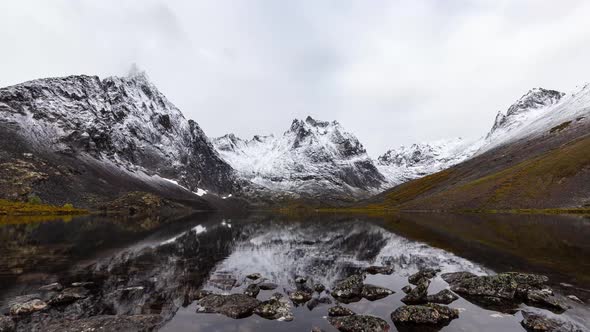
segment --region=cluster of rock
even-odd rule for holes
[[[481,306],[494,308],[513,307],[523,302],[529,305],[548,309],[558,313],[567,310],[567,306],[559,299],[554,294],[551,288],[546,285],[548,279],[546,276],[513,272],[499,273],[501,274],[486,276],[477,276],[468,272],[446,273],[440,276],[451,285],[451,290],[465,297],[469,300]]]

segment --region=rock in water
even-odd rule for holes
[[[30,314],[34,312],[43,310],[47,307],[47,303],[39,299],[33,299],[22,303],[18,303],[11,306],[10,311],[10,315],[25,315]]]
[[[546,308],[556,312],[560,313],[567,310],[567,306],[553,295],[553,292],[549,289],[545,288],[543,289],[528,289],[525,294],[522,295],[526,303],[533,306],[537,306]]]
[[[315,283],[313,287],[314,289],[317,293],[321,293],[325,290],[325,286],[323,284],[317,283],[316,285]]]
[[[409,285],[407,285],[403,287],[402,290],[405,294],[408,294],[412,289],[413,288]]]
[[[459,316],[459,311],[456,309],[450,308],[446,306],[435,304],[427,304],[425,305],[408,305],[397,308],[391,315],[392,321],[397,325],[417,324],[418,325],[445,325]]]
[[[244,290],[244,294],[249,296],[255,298],[257,297],[260,291],[260,287],[258,285],[254,284],[251,284],[247,286],[248,287]]]
[[[381,299],[386,297],[394,293],[395,292],[391,290],[386,288],[373,285],[369,284],[365,284],[362,289],[361,296],[366,299],[372,301]]]
[[[66,288],[60,293],[55,296],[48,301],[48,304],[55,306],[56,305],[66,305],[74,302],[81,299],[86,298],[89,292],[88,290],[82,287],[73,287],[71,288]]]
[[[294,319],[290,303],[279,294],[279,296],[274,295],[268,300],[261,303],[254,311],[255,314],[266,319],[275,320],[286,321],[290,321]]]
[[[459,298],[458,296],[449,290],[445,289],[433,295],[428,295],[427,298],[427,302],[434,303],[445,304],[449,304],[453,302]]]
[[[297,291],[292,292],[289,294],[289,298],[296,304],[300,304],[304,303],[308,301],[312,298],[312,294],[307,292],[297,290]]]
[[[262,277],[260,273],[255,273],[247,275],[247,278],[252,280],[256,280]]]
[[[10,317],[4,315],[0,315],[0,332],[14,332],[15,330],[15,324],[14,320]]]
[[[197,308],[197,312],[215,313],[219,313],[235,319],[247,317],[251,315],[256,307],[260,304],[260,301],[244,294],[239,294],[221,295],[213,294],[205,297],[199,301],[199,307]]]
[[[307,278],[302,276],[298,276],[295,278],[295,282],[298,284],[303,284],[307,282]]]
[[[412,284],[414,285],[418,285],[422,279],[431,279],[435,277],[436,275],[440,270],[436,270],[431,268],[426,268],[428,269],[423,269],[414,274],[407,278],[411,285]]]
[[[459,272],[445,273],[441,275],[441,278],[445,281],[450,284],[454,284],[466,279],[476,277],[478,276],[470,272],[462,271],[464,272]]]
[[[266,282],[258,284],[258,287],[262,290],[273,290],[277,288],[278,286],[277,284],[268,282]]]
[[[340,301],[345,302],[349,302],[359,300],[361,296],[363,288],[364,274],[356,274],[358,275],[353,275],[343,280],[336,284],[331,293],[333,297]]]
[[[339,306],[340,305],[333,307],[332,307],[328,309],[328,316],[333,317],[339,317],[355,315],[355,313],[351,310],[345,307]]]
[[[393,273],[394,269],[392,266],[370,266],[365,269],[365,271],[368,273],[373,275],[378,274],[384,274],[389,275]]]
[[[420,304],[427,303],[428,288],[430,284],[430,280],[424,278],[420,280],[417,286],[410,290],[401,300],[404,304]]]
[[[582,328],[570,322],[567,322],[556,319],[546,317],[540,314],[523,311],[522,314],[524,319],[521,321],[521,325],[529,332],[583,332]]]
[[[331,324],[340,331],[347,332],[385,332],[389,331],[390,327],[388,323],[384,320],[380,318],[374,316],[366,315],[351,315],[353,316],[335,317],[329,317],[328,319]]]

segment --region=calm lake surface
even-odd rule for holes
[[[264,214],[241,216],[225,216],[217,214],[199,214],[174,220],[153,217],[134,221],[100,217],[83,217],[65,221],[4,220],[0,227],[0,308],[4,314],[15,297],[35,293],[40,287],[51,283],[94,282],[100,295],[124,291],[126,295],[106,304],[104,299],[97,300],[95,314],[159,314],[165,319],[161,331],[309,331],[314,327],[336,332],[326,319],[327,310],[337,302],[325,292],[313,297],[330,299],[332,304],[310,302],[293,307],[294,320],[289,322],[267,320],[255,315],[241,319],[233,319],[217,314],[197,313],[197,303],[186,296],[200,288],[221,294],[240,293],[252,282],[245,276],[254,273],[279,286],[274,290],[262,290],[257,298],[264,301],[275,292],[286,293],[294,289],[296,276],[305,276],[310,285],[321,283],[329,289],[338,281],[373,265],[389,265],[395,269],[391,275],[368,275],[365,282],[391,289],[395,294],[376,301],[363,300],[344,305],[358,314],[370,314],[385,319],[396,332],[390,313],[403,304],[400,300],[405,294],[400,289],[408,284],[407,277],[423,268],[439,268],[442,272],[467,271],[480,275],[509,271],[546,274],[550,279],[550,285],[559,296],[576,295],[587,304],[581,304],[564,297],[564,303],[572,307],[558,317],[590,329],[590,219],[572,216],[418,214],[414,213],[378,218],[347,215],[317,215],[301,217]],[[460,298],[448,306],[460,309],[460,316],[440,331],[523,331],[520,311],[506,313],[484,308]],[[450,286],[438,274],[430,284],[429,295]],[[518,309],[555,315],[546,310],[520,304]]]

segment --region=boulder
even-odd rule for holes
[[[25,302],[13,304],[10,308],[10,315],[26,315],[35,312],[43,310],[47,307],[47,303],[39,299],[33,299]]]
[[[423,279],[431,279],[435,277],[438,271],[439,273],[440,271],[439,269],[425,268],[427,269],[422,269],[417,272],[414,274],[408,277],[408,280],[410,284],[417,285],[422,282],[420,281]]]
[[[281,294],[275,294],[268,300],[262,302],[259,306],[254,309],[254,313],[259,316],[269,320],[290,321],[294,319],[291,306],[287,300],[283,298]]]
[[[345,302],[349,302],[357,300],[361,298],[363,288],[364,274],[355,274],[337,283],[333,289],[331,293],[333,297],[340,301]]]
[[[244,294],[235,294],[225,295],[211,294],[201,299],[198,304],[197,312],[214,313],[219,313],[235,319],[247,317],[251,315],[256,307],[260,304],[260,301]]]
[[[331,317],[339,317],[355,315],[355,313],[351,310],[345,307],[343,307],[339,305],[337,305],[337,306],[329,308],[328,311],[328,316]]]
[[[262,290],[273,290],[277,288],[278,286],[277,284],[269,282],[264,282],[259,284],[258,283],[258,287]]]
[[[448,304],[449,304],[453,302],[459,298],[458,296],[451,291],[447,289],[445,289],[435,294],[429,295],[427,297],[427,302],[431,303]]]
[[[523,311],[522,314],[524,319],[521,321],[521,325],[529,332],[583,332],[582,327],[573,324],[573,323],[547,317],[540,314]]]
[[[409,285],[407,285],[405,286],[401,289],[405,294],[408,294],[412,289],[413,288]]]
[[[542,289],[529,289],[524,295],[524,302],[532,306],[534,306],[546,308],[556,312],[562,312],[568,309],[566,305],[556,297],[553,294],[552,290],[546,288]]]
[[[315,284],[314,284],[313,288],[317,293],[321,293],[325,290],[325,286],[323,284],[317,283]]]
[[[420,304],[427,303],[428,288],[430,284],[430,280],[422,278],[419,283],[404,296],[401,301],[406,304]]]
[[[347,332],[385,332],[389,331],[390,327],[388,323],[384,320],[380,318],[374,316],[366,315],[350,315],[352,316],[334,317],[328,317],[328,322],[340,331]]]
[[[434,325],[443,326],[447,324],[452,320],[458,318],[460,312],[456,309],[450,308],[446,306],[435,304],[427,304],[423,305],[408,305],[397,308],[391,315],[391,319],[396,325]]]
[[[255,298],[257,297],[260,291],[260,287],[258,285],[254,284],[249,284],[244,291],[244,294],[249,296]]]
[[[308,301],[312,298],[312,294],[308,292],[297,290],[295,291],[294,291],[289,294],[289,298],[296,304],[300,304],[304,303]]]
[[[0,332],[14,332],[15,330],[15,325],[16,325],[14,321],[11,317],[3,315],[0,315]]]
[[[459,272],[445,273],[441,275],[441,278],[446,282],[450,284],[453,284],[469,278],[477,277],[477,275],[473,274],[474,273],[463,271],[465,272]]]
[[[70,288],[66,288],[60,293],[51,298],[48,302],[48,304],[53,306],[60,305],[65,305],[70,304],[78,300],[83,299],[87,297],[89,292],[88,290],[82,287],[74,287]]]
[[[250,274],[246,276],[248,279],[255,280],[259,279],[263,276],[259,273],[254,273]]]
[[[373,275],[378,274],[382,274],[389,275],[393,273],[394,269],[392,266],[370,266],[365,269],[365,271],[368,273]]]
[[[372,301],[378,300],[386,297],[395,293],[392,290],[382,287],[369,284],[365,284],[362,289],[361,296],[366,299]]]

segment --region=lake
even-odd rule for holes
[[[447,214],[412,213],[379,217],[322,214],[297,216],[271,214],[227,215],[206,213],[178,218],[151,217],[135,220],[94,216],[52,221],[6,220],[0,227],[0,308],[5,314],[16,301],[36,296],[40,298],[55,296],[55,291],[39,290],[42,286],[57,282],[66,286],[76,282],[89,290],[78,299],[19,319],[19,330],[49,330],[52,322],[101,315],[149,315],[160,317],[159,328],[164,331],[309,331],[313,328],[329,331],[337,331],[326,318],[328,310],[338,302],[327,291],[313,292],[313,300],[297,304],[290,304],[294,320],[288,322],[265,319],[256,315],[235,319],[213,313],[197,313],[200,308],[196,295],[202,290],[220,294],[242,293],[251,284],[275,284],[275,289],[261,290],[257,297],[262,302],[278,291],[286,297],[295,290],[320,284],[331,290],[341,280],[364,271],[371,266],[386,266],[392,269],[390,274],[367,274],[364,283],[388,288],[396,293],[374,301],[363,298],[342,305],[359,314],[373,315],[384,319],[391,327],[390,331],[405,330],[392,322],[390,314],[401,305],[409,276],[425,268],[440,269],[427,288],[430,295],[450,287],[440,276],[446,272],[468,271],[480,276],[509,271],[544,274],[550,278],[548,284],[568,309],[561,314],[519,302],[510,308],[496,308],[462,297],[448,305],[459,310],[459,318],[432,331],[521,331],[522,310],[541,313],[590,329],[590,306],[565,297],[573,294],[587,304],[590,297],[590,219],[574,216]],[[297,277],[305,277],[305,285],[296,283]],[[257,280],[248,279],[253,274],[261,275]]]

